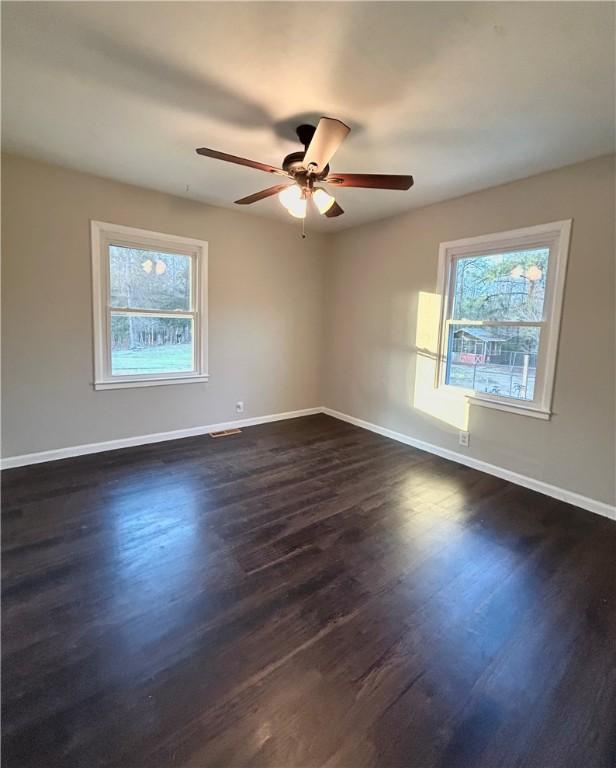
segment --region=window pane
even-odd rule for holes
[[[112,312],[111,323],[111,349],[112,375],[131,375],[182,372],[194,371],[193,354],[193,339],[192,318],[167,318],[152,316],[136,316]]]
[[[458,386],[476,391],[524,400],[533,400],[534,393],[540,329],[536,327],[484,327],[451,325],[449,329],[447,363],[445,380],[447,384]]]
[[[191,256],[175,254],[111,245],[109,249],[110,279],[110,296],[111,306],[119,307],[167,310],[190,310]]]
[[[489,320],[534,321],[543,319],[543,311],[549,252],[548,248],[529,250],[456,259],[454,263],[455,275],[455,288],[452,319],[461,320]]]

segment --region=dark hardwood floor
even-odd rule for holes
[[[612,768],[616,763],[616,523],[321,415],[245,429],[241,435],[214,440],[206,436],[78,458],[3,472],[3,698],[3,767],[219,767],[389,768]]]

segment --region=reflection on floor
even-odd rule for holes
[[[535,493],[320,415],[251,428],[217,441],[205,436],[8,471],[3,476],[3,765],[7,768],[66,766],[199,766],[460,768],[609,766],[614,759],[616,608],[616,524]]]

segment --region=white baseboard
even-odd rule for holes
[[[541,493],[616,521],[616,507],[611,505],[480,460],[409,436],[326,407],[311,408],[182,429],[44,451],[0,459],[0,469],[6,469],[117,449],[201,435],[232,428],[239,428],[322,413],[449,460],[459,463]]]
[[[332,409],[323,407],[322,412],[333,417],[400,442],[439,456],[541,493],[611,519],[616,521],[616,507],[609,504],[544,482],[448,449],[442,448],[438,446],[380,426]]]
[[[237,420],[189,428],[149,434],[95,443],[86,444],[9,457],[0,459],[0,468],[4,470],[17,467],[117,449],[201,435],[233,428],[239,428],[321,413],[323,409],[319,407],[311,408]]]

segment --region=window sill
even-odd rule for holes
[[[103,381],[94,382],[94,390],[102,390],[146,387],[177,384],[198,383],[208,382],[210,375],[192,375],[186,376],[151,378],[146,379],[140,378],[125,378],[121,380]]]
[[[467,395],[468,402],[471,404],[516,414],[528,416],[544,420],[549,420],[551,416],[551,411],[527,405],[520,403],[506,402],[474,394],[476,395]]]

